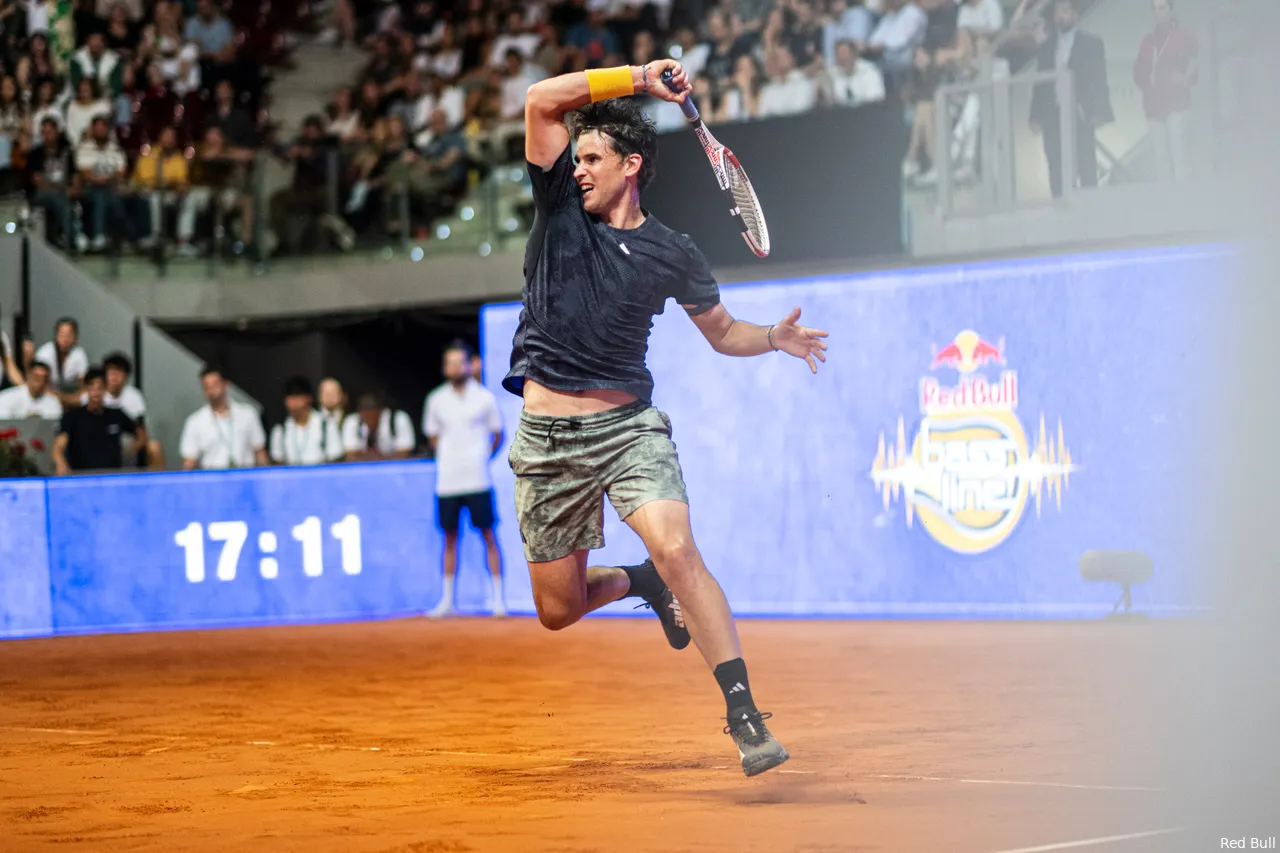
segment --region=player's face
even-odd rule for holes
[[[640,156],[621,157],[613,146],[612,140],[596,131],[582,134],[578,139],[577,161],[574,177],[582,193],[584,209],[589,213],[601,214],[611,209],[628,190],[628,178],[635,175],[639,169]]]

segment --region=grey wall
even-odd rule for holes
[[[7,235],[0,235],[0,321],[1,327],[12,335],[13,331],[12,318],[20,312],[21,287],[20,276],[21,250],[21,238]]]

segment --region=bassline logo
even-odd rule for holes
[[[1006,367],[1005,342],[991,343],[972,330],[963,330],[944,348],[935,347],[930,371],[919,380],[920,424],[908,446],[903,415],[898,417],[896,438],[891,445],[882,430],[870,476],[882,496],[886,510],[900,498],[904,501],[907,526],[913,528],[916,517],[936,542],[957,553],[976,554],[991,550],[1007,540],[1018,525],[1032,496],[1038,518],[1044,496],[1053,499],[1060,511],[1070,474],[1078,470],[1067,448],[1060,418],[1055,433],[1046,430],[1044,413],[1040,413],[1035,444],[1031,446],[1017,412],[1019,387],[1017,371]],[[938,378],[939,371],[959,373],[955,385],[949,385]],[[981,371],[993,365],[1001,369],[993,380]]]

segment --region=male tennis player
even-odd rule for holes
[[[806,360],[814,373],[824,356],[826,333],[797,325],[800,309],[768,328],[735,320],[720,303],[718,288],[706,261],[690,239],[667,228],[640,206],[640,194],[655,174],[656,130],[634,99],[617,99],[641,91],[674,103],[684,100],[659,80],[669,67],[676,91],[687,91],[688,78],[674,60],[658,60],[647,65],[576,72],[539,82],[529,89],[526,104],[526,151],[537,213],[526,251],[523,305],[504,388],[524,397],[524,410],[508,457],[515,475],[517,513],[540,620],[550,630],[564,629],[589,612],[620,598],[639,597],[658,613],[670,644],[683,649],[691,634],[726,698],[728,732],[739,749],[744,772],[750,777],[783,763],[789,754],[769,732],[752,696],[733,618],[725,596],[694,545],[685,488],[668,418],[650,404],[653,381],[644,361],[653,317],[670,297],[681,304],[718,353],[749,357],[779,350]],[[642,538],[652,559],[639,567],[587,567],[588,552],[604,546],[602,498],[606,493],[621,518]],[[577,158],[571,153],[570,132],[577,141]]]

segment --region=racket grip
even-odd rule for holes
[[[688,121],[695,123],[700,121],[700,114],[690,94],[680,105],[683,113]],[[662,71],[661,78],[662,82],[666,85],[674,92],[679,93],[672,79],[673,75],[670,69]]]

